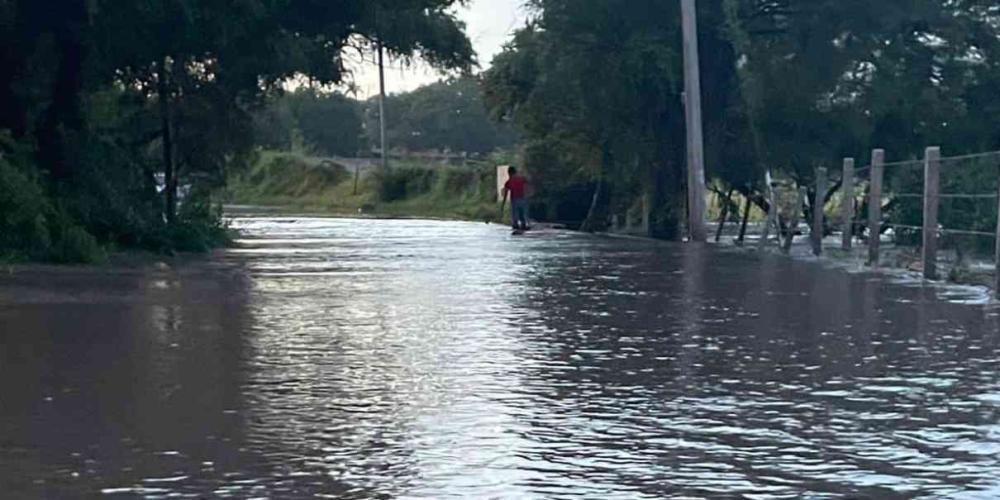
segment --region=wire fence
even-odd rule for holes
[[[787,251],[805,239],[816,256],[835,248],[851,251],[867,248],[867,263],[874,267],[886,264],[920,270],[927,279],[951,278],[964,279],[957,274],[992,268],[992,276],[985,279],[1000,291],[1000,151],[941,157],[940,148],[927,148],[924,158],[886,162],[884,150],[874,150],[870,164],[855,168],[855,160],[847,157],[840,172],[817,169],[813,185],[802,186],[790,181],[769,181],[764,196],[769,207],[765,222],[758,225],[759,246],[777,244]]]

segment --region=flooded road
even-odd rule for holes
[[[824,269],[816,264],[681,245],[556,233],[511,237],[503,227],[469,223],[272,218],[236,219],[245,236],[238,247],[207,261],[106,270],[41,268],[0,276],[0,490],[4,498],[143,497],[326,498],[1000,498],[1000,317],[995,307],[943,301],[940,290],[896,284],[886,277]]]

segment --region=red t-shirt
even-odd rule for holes
[[[514,175],[506,182],[504,187],[509,191],[511,201],[525,198],[525,193],[526,179],[519,175]]]

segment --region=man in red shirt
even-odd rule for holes
[[[526,190],[527,180],[522,176],[517,174],[517,169],[514,167],[509,167],[508,171],[509,177],[503,188],[503,203],[505,203],[509,195],[511,202],[512,222],[512,226],[515,231],[523,231],[528,229],[527,221],[528,217],[528,201],[526,197]]]

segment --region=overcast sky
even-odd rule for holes
[[[478,55],[480,64],[483,69],[487,68],[494,55],[499,52],[514,30],[521,26],[526,16],[522,5],[525,0],[472,0],[467,7],[457,9],[459,18],[466,23],[468,35]],[[435,81],[441,78],[440,74],[422,65],[406,68],[399,62],[393,60],[386,70],[386,80],[387,92],[392,93],[407,91]],[[351,67],[355,75],[355,83],[359,88],[359,98],[364,98],[378,93],[378,77],[377,68],[370,59],[365,61],[354,58]]]

